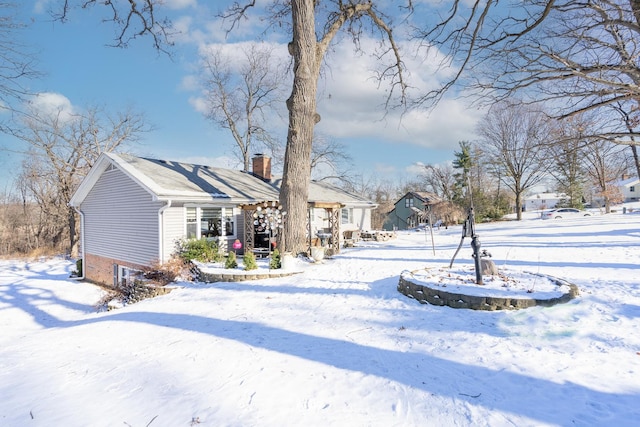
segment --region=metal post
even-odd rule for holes
[[[480,266],[481,262],[480,260],[481,256],[480,251],[481,244],[479,238],[475,232],[475,226],[474,209],[472,205],[469,210],[470,234],[472,239],[471,244],[473,251],[473,255],[475,267],[476,282],[479,286],[483,284],[482,275]]]

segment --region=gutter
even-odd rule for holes
[[[165,210],[171,207],[172,201],[170,198],[165,205],[159,209],[158,214],[158,236],[159,240],[158,245],[159,252],[158,253],[159,257],[158,258],[161,265],[165,262],[163,255],[163,243],[164,239],[163,230],[163,214]]]
[[[85,231],[84,233],[85,225],[85,217],[83,212],[74,205],[73,208],[80,216],[80,224],[81,222],[80,231],[80,240],[81,252],[79,256],[82,261],[82,271],[80,276],[74,277],[70,279],[74,280],[84,280],[85,278],[86,263],[85,262]]]

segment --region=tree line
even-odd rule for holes
[[[600,137],[592,136],[599,133],[600,122],[587,112],[577,114],[568,119],[560,120],[551,117],[549,113],[527,104],[501,101],[492,106],[484,117],[477,123],[477,140],[460,142],[460,150],[454,153],[455,157],[452,165],[427,165],[424,175],[426,187],[444,199],[463,206],[473,200],[475,210],[480,219],[497,219],[508,213],[515,212],[518,220],[522,219],[525,197],[533,191],[543,188],[549,191],[564,194],[563,206],[582,209],[586,204],[598,201],[608,214],[612,206],[624,200],[617,184],[625,176],[632,176],[638,173],[638,160],[633,146],[620,145]]]

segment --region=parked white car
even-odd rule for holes
[[[573,208],[559,208],[554,210],[543,211],[541,214],[541,219],[556,219],[569,218],[584,217],[591,216],[590,212],[577,209]]]

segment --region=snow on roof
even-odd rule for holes
[[[243,171],[170,161],[136,157],[129,155],[118,155],[126,163],[120,165],[125,166],[131,175],[144,182],[151,181],[150,188],[158,198],[191,198],[195,197],[208,198],[225,198],[245,200],[274,200],[278,198],[278,192],[276,188],[249,173]]]
[[[536,193],[525,198],[525,200],[534,200],[538,199],[545,200],[558,200],[563,198],[567,198],[567,195],[564,193]]]
[[[277,179],[268,183],[251,173],[239,170],[212,167],[165,160],[146,158],[125,154],[103,153],[72,198],[71,205],[78,206],[105,170],[112,165],[122,171],[157,199],[176,199],[194,201],[201,201],[226,198],[235,203],[249,203],[257,201],[278,199],[281,180]],[[311,181],[309,189],[309,202],[320,202],[340,203],[351,206],[376,206],[367,199],[349,193],[326,183]]]
[[[640,183],[640,179],[636,177],[632,177],[630,178],[622,179],[613,184],[616,186],[621,187],[636,185]]]

